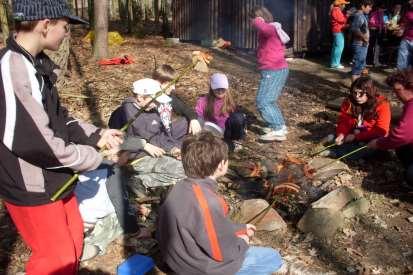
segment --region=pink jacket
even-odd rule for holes
[[[228,120],[229,115],[228,113],[224,114],[220,113],[224,102],[222,99],[216,99],[214,105],[214,119],[215,121],[206,120],[204,116],[204,112],[206,108],[207,104],[207,96],[203,96],[198,99],[196,103],[195,112],[197,113],[198,117],[206,121],[209,121],[214,123],[221,127],[224,131],[225,129],[225,125],[227,118]]]
[[[265,22],[262,18],[255,18],[253,21],[253,26],[258,32],[258,45],[257,54],[258,70],[279,70],[288,67],[285,57],[285,47],[281,41],[278,35],[274,26],[270,24]]]

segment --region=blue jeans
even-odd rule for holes
[[[331,59],[330,66],[334,68],[335,67],[339,67],[337,66],[341,65],[341,57],[344,49],[344,45],[345,41],[343,33],[339,32],[341,33],[333,33],[333,41],[331,55]]]
[[[276,271],[280,269],[283,263],[281,256],[277,251],[271,248],[262,247],[258,247],[250,246],[245,254],[245,258],[240,270],[235,275],[252,275],[250,274],[259,275],[269,275]]]
[[[397,60],[397,69],[402,70],[406,69],[411,65],[412,61],[412,59],[413,41],[408,40],[406,39],[402,39],[399,48]]]
[[[280,130],[285,124],[283,116],[277,104],[277,100],[281,93],[288,77],[289,72],[288,68],[278,70],[274,71],[266,70],[261,71],[261,78],[257,94],[256,101],[257,108],[260,114],[264,121],[268,124],[271,129]]]
[[[353,52],[353,61],[354,63],[352,69],[352,75],[361,75],[362,72],[366,65],[366,59],[368,50],[368,46],[365,46],[353,44],[352,46]]]

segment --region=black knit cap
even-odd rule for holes
[[[66,0],[13,0],[13,16],[14,20],[19,22],[26,21],[32,21],[46,19],[51,19],[68,18],[70,24],[88,24],[88,22],[84,20],[79,17],[71,15],[69,8],[67,4]]]

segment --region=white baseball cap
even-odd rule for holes
[[[157,92],[161,91],[161,86],[160,82],[157,81],[149,78],[145,78],[134,82],[133,85],[133,93],[134,93],[138,95],[147,95],[153,97],[154,97]],[[156,101],[160,103],[168,103],[172,101],[171,97],[165,94],[162,94],[156,98]]]

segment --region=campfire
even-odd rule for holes
[[[248,162],[240,164],[232,164],[231,169],[236,172],[239,177],[256,182],[262,191],[262,195],[270,204],[274,201],[277,208],[285,211],[288,216],[298,216],[305,210],[310,203],[320,197],[323,191],[313,185],[312,182],[317,170],[305,161],[289,155],[284,158],[279,160],[267,160],[252,162]]]

